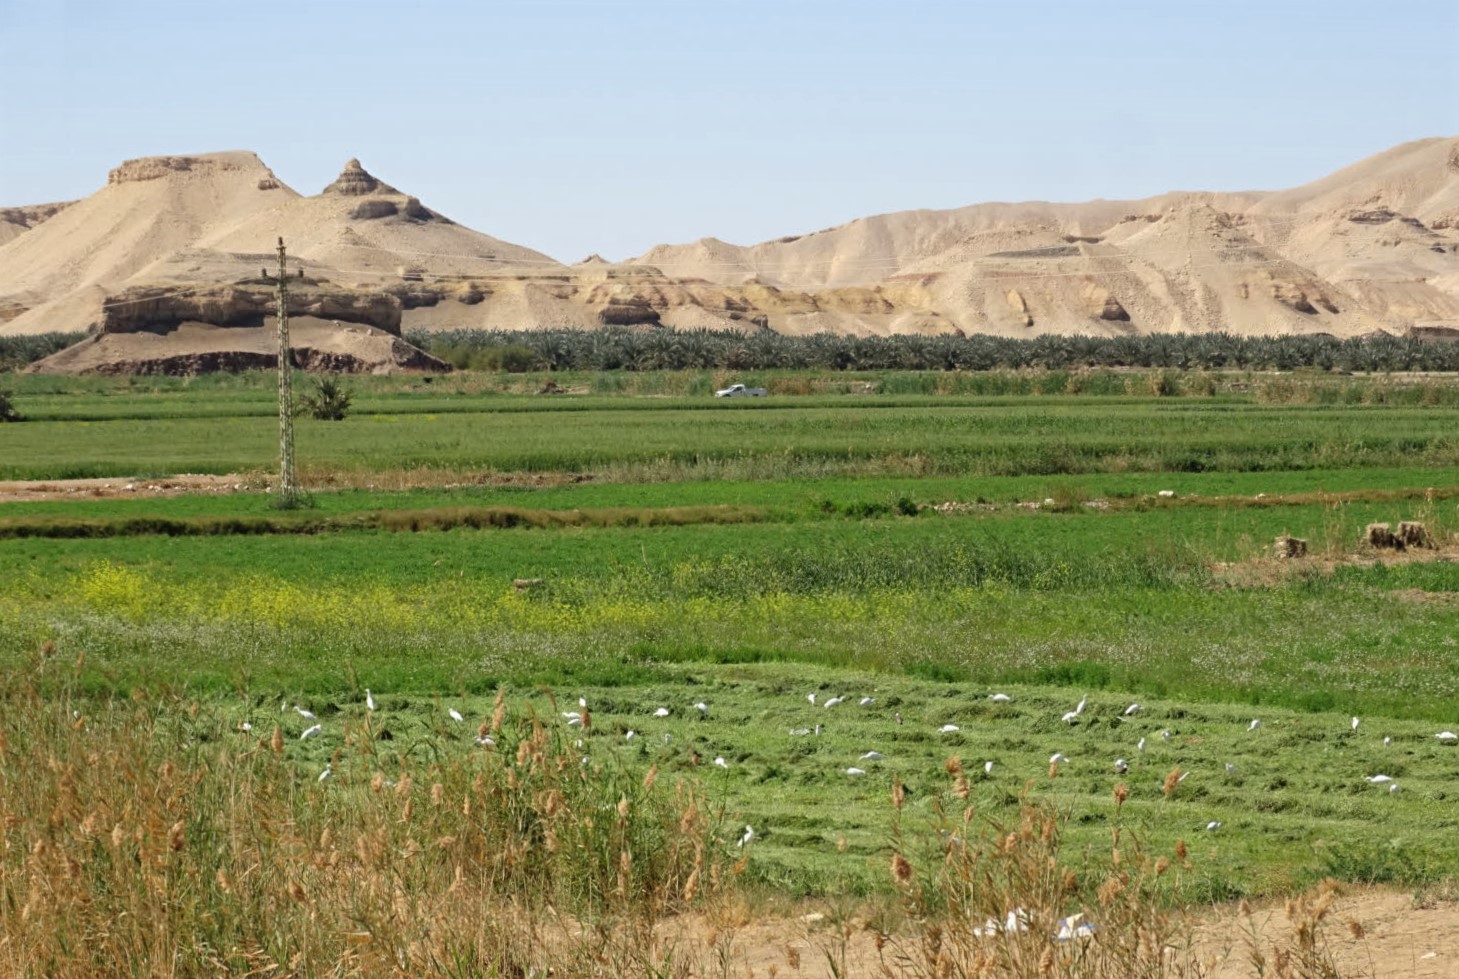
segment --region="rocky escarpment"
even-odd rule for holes
[[[139,358],[134,360],[112,359],[85,372],[102,375],[132,375],[187,376],[223,371],[274,370],[279,359],[275,353],[250,350],[219,350]],[[396,341],[387,360],[351,353],[296,345],[291,348],[291,362],[296,369],[314,373],[392,373],[397,371],[448,373],[450,366],[403,341]]]
[[[0,224],[12,225],[22,230],[28,230],[45,222],[76,202],[67,201],[52,203],[6,208],[0,208]]]
[[[154,156],[127,160],[109,172],[108,186],[156,180],[180,174],[215,174],[262,169],[265,174],[256,181],[259,189],[276,189],[280,183],[253,153],[235,152],[192,156]]]
[[[27,372],[70,375],[97,374],[192,375],[217,371],[265,370],[277,368],[276,336],[272,329],[249,327],[223,329],[186,323],[176,329],[158,332],[95,334],[28,367]],[[405,371],[445,374],[451,367],[401,339],[366,326],[331,324],[308,317],[299,319],[293,333],[290,360],[297,369],[315,372],[390,374]]]
[[[118,334],[165,330],[187,321],[223,327],[261,326],[276,310],[276,292],[266,287],[228,286],[194,288],[181,293],[163,288],[134,289],[106,299],[99,333]],[[312,316],[319,319],[368,325],[396,336],[400,335],[402,304],[398,297],[385,293],[307,288],[291,289],[287,302],[290,316]]]

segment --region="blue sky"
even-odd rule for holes
[[[1459,4],[1453,0],[1023,3],[809,0],[530,2],[187,0],[0,0],[0,206],[83,196],[104,184],[107,169],[132,156],[252,148],[299,192],[317,193],[353,155],[375,174],[465,224],[571,262],[593,251],[621,259],[655,244],[710,235],[741,243],[808,231],[878,212],[999,200],[1146,196],[1166,190],[1276,188],[1301,183],[1407,139],[1459,133]]]

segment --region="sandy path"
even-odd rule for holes
[[[206,475],[184,474],[153,479],[143,479],[128,477],[60,480],[0,481],[0,503],[96,498],[116,498],[174,496],[189,493],[227,493],[263,488],[257,477],[238,475]]]
[[[1417,906],[1412,893],[1381,889],[1344,889],[1323,926],[1322,935],[1339,976],[1381,979],[1459,979],[1459,902],[1439,901]],[[733,975],[774,975],[824,979],[840,976],[855,979],[886,976],[872,936],[857,918],[846,935],[824,916],[813,913],[797,919],[760,921],[715,934],[714,944],[734,962]],[[1212,909],[1198,922],[1197,945],[1203,957],[1214,957],[1215,966],[1208,979],[1246,979],[1257,975],[1250,956],[1249,929],[1234,906]],[[1282,902],[1260,904],[1253,909],[1252,920],[1270,976],[1274,947],[1290,944],[1292,930]],[[896,948],[890,945],[883,954],[895,972]],[[697,942],[707,942],[710,931],[692,928]],[[1362,925],[1362,938],[1354,937],[1349,921]]]

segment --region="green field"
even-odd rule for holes
[[[365,378],[345,422],[298,421],[300,463],[315,485],[312,508],[284,514],[262,492],[0,503],[0,668],[25,673],[37,689],[95,704],[143,690],[198,698],[208,738],[230,737],[241,722],[302,732],[294,703],[313,709],[326,729],[317,739],[287,741],[302,784],[338,753],[370,687],[394,757],[423,765],[466,751],[498,688],[552,718],[584,696],[595,714],[583,747],[595,764],[692,776],[724,807],[727,822],[757,827],[750,879],[793,896],[884,892],[891,779],[907,785],[912,827],[929,833],[950,754],[961,757],[979,813],[1014,813],[1024,793],[1065,810],[1076,849],[1105,846],[1117,757],[1130,761],[1128,809],[1160,847],[1185,838],[1197,858],[1182,893],[1197,899],[1284,892],[1327,875],[1419,885],[1456,876],[1452,774],[1459,752],[1433,736],[1459,724],[1459,567],[1447,552],[1375,561],[1355,546],[1367,522],[1419,519],[1444,541],[1459,525],[1459,411],[1443,381],[1427,404],[1370,380],[1322,381],[1323,396],[1276,401],[1244,382],[1204,396],[1088,395],[1021,391],[917,394],[905,375],[866,376],[886,393],[814,393],[732,405],[689,395],[685,376],[621,386],[584,374],[581,395],[538,397],[518,378],[463,375],[436,382]],[[0,479],[266,472],[277,435],[265,376],[198,381],[18,378],[16,404],[29,421],[0,427]],[[1282,532],[1309,540],[1314,557],[1280,564],[1266,556]],[[340,784],[369,781],[369,768],[338,762]],[[1160,783],[1175,766],[1193,774],[1167,798]],[[809,692],[852,698],[830,710],[807,703]],[[1086,693],[1091,707],[1071,725],[1059,720]],[[1052,779],[1047,759],[1058,750],[1071,758]],[[1392,775],[1401,793],[1363,779]]]

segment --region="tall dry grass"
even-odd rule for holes
[[[1122,782],[1115,786],[1108,852],[1069,854],[1061,843],[1066,815],[1024,798],[1016,820],[983,819],[967,804],[969,781],[957,757],[946,763],[952,781],[936,834],[905,834],[901,815],[906,796],[898,782],[892,787],[894,818],[889,873],[900,900],[905,926],[875,935],[878,963],[884,975],[929,979],[1198,979],[1236,962],[1244,974],[1277,979],[1336,979],[1340,975],[1324,926],[1337,890],[1332,881],[1287,903],[1289,934],[1262,935],[1250,922],[1250,911],[1242,902],[1247,928],[1240,935],[1200,936],[1192,908],[1180,904],[1177,878],[1195,869],[1184,840],[1166,853],[1151,852],[1139,831],[1123,825],[1120,815],[1129,790]],[[1362,927],[1348,923],[1353,935],[1362,938]]]
[[[0,975],[21,977],[206,976],[670,976],[683,970],[675,949],[655,927],[669,915],[716,898],[733,876],[714,810],[688,785],[600,769],[537,718],[499,708],[481,734],[497,744],[419,765],[383,766],[368,721],[351,727],[324,780],[289,758],[293,742],[275,731],[225,731],[177,697],[139,697],[84,707],[63,697],[44,697],[24,681],[6,683],[0,727]]]

